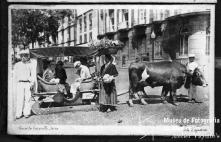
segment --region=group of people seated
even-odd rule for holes
[[[52,67],[52,65],[50,61],[47,61],[46,63],[46,67],[43,73],[43,79],[48,82],[55,83],[65,84],[66,83],[67,75],[65,70],[63,66],[64,65],[62,61],[58,61],[54,70]],[[76,70],[76,74],[80,77],[75,80],[76,81],[83,81],[91,78],[91,75],[88,67],[84,65],[82,65],[80,61],[75,61],[74,63],[74,67]]]
[[[100,91],[99,100],[98,100],[100,104],[100,111],[105,112],[109,109],[112,111],[116,110],[117,96],[115,82],[115,78],[118,74],[118,72],[115,66],[112,62],[113,62],[113,58],[110,54],[106,54],[104,60],[105,58],[105,64],[102,65],[100,72],[100,76],[102,77],[102,81],[100,85]],[[70,87],[66,82],[67,77],[66,72],[63,66],[63,62],[62,61],[58,61],[54,70],[54,72],[52,68],[50,62],[48,62],[47,67],[44,72],[43,75],[43,79],[48,82],[53,82],[58,83],[61,87],[66,88],[66,91],[63,93],[69,95],[69,94],[73,95],[70,97],[74,97],[75,94],[78,87],[80,87],[80,84],[84,81],[90,80],[92,77],[89,68],[81,63],[80,61],[75,61],[74,63],[74,67],[76,71],[76,73],[79,77],[72,83]]]
[[[51,61],[48,60],[44,62],[44,70],[42,78],[47,82],[59,84],[60,85],[58,85],[60,89],[58,90],[63,90],[62,94],[63,92],[66,95],[70,94],[70,87],[68,83],[66,83],[67,77],[67,76],[66,72],[63,66],[65,64],[61,61],[58,61],[55,66],[55,69],[52,65]],[[74,64],[74,68],[76,69],[76,73],[79,77],[73,82],[79,82],[79,83],[86,80],[91,79],[91,75],[88,67],[84,65],[82,65],[80,61],[75,61]]]

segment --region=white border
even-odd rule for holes
[[[189,126],[185,127],[180,127],[175,125],[173,126],[141,126],[143,125],[135,126],[130,125],[126,126],[104,126],[106,125],[98,126],[100,125],[92,126],[68,125],[68,127],[63,125],[19,125],[13,124],[13,118],[12,114],[13,106],[13,98],[12,91],[13,89],[9,87],[12,86],[12,79],[10,75],[12,74],[11,65],[12,61],[11,60],[11,52],[12,54],[11,41],[11,9],[22,9],[20,8],[30,9],[34,8],[39,9],[43,8],[52,9],[70,9],[74,7],[71,5],[55,5],[51,6],[29,5],[11,5],[9,8],[9,35],[8,33],[9,41],[8,71],[8,94],[8,134],[25,134],[29,135],[33,134],[46,135],[44,134],[53,135],[96,135],[155,135],[162,135],[185,136],[214,136],[214,125],[213,123],[208,126],[203,126],[198,128]],[[194,8],[198,7],[203,8],[205,7],[210,9],[211,13],[211,20],[210,18],[211,26],[211,39],[210,46],[211,44],[210,53],[210,60],[211,76],[209,81],[210,85],[210,99],[209,103],[210,119],[213,120],[214,118],[214,58],[214,49],[215,49],[214,45],[215,33],[214,34],[215,28],[215,5],[155,5],[127,5],[127,8],[133,8],[135,9],[140,7],[138,6],[142,6],[142,8],[161,8],[165,7],[176,8],[180,7],[185,8]],[[107,5],[93,5],[93,9],[98,9],[107,8]],[[125,8],[125,5],[108,5],[108,8]],[[75,5],[75,9],[82,8],[82,7],[87,8],[91,8],[91,5]],[[195,132],[189,131],[185,131],[185,129],[195,130],[200,129],[204,129],[207,131]],[[42,128],[41,132],[35,128]],[[22,127],[26,127],[26,130],[20,128]],[[51,128],[56,129],[55,131]]]
[[[147,3],[215,3],[218,1],[216,0],[185,0],[179,1],[181,0],[140,0],[134,1],[136,0],[121,0],[115,1],[117,0],[107,0],[103,1],[99,0],[6,0],[9,2],[41,2],[45,3],[50,2],[58,2],[56,3],[60,2],[65,3],[65,2],[74,3],[84,2],[97,3],[108,3],[113,2],[117,3],[121,2],[128,3],[140,2]]]

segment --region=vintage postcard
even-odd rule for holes
[[[147,4],[101,4],[45,5],[9,5],[9,42],[8,49],[9,53],[8,96],[8,134],[29,135],[33,134],[42,135],[46,134],[53,135],[138,135],[145,136],[149,135],[196,136],[214,136],[214,124],[220,123],[220,119],[214,117],[214,68],[215,4],[176,4],[171,5]]]

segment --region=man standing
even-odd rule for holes
[[[77,74],[81,77],[76,80],[76,81],[79,80],[83,81],[91,78],[91,75],[88,67],[84,65],[82,65],[80,61],[76,61],[74,64],[74,68],[77,70]]]
[[[31,92],[34,86],[35,78],[35,72],[31,70],[33,69],[32,66],[31,62],[30,57],[29,49],[25,49],[27,50],[23,50],[19,53],[21,58],[21,61],[15,64],[14,70],[15,76],[16,86],[16,119],[22,118],[23,114],[25,118],[28,118],[31,114]]]
[[[191,78],[193,74],[195,69],[198,68],[198,65],[195,61],[195,55],[193,54],[189,54],[189,62],[187,64],[187,70],[190,75]],[[196,92],[197,94],[196,90],[196,86],[191,82],[189,87],[188,94],[189,98],[189,102],[195,103],[193,102],[197,103],[199,101],[196,101]]]

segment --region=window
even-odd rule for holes
[[[89,35],[89,41],[93,40],[92,39],[92,32],[90,32]]]
[[[92,30],[92,13],[90,13],[89,16],[89,30]]]
[[[102,21],[103,20],[104,14],[103,9],[101,9],[100,13],[100,17]]]
[[[144,10],[142,8],[140,11],[140,19],[143,20],[144,20]]]
[[[145,24],[146,20],[146,14],[145,9],[140,9],[139,12],[139,24]]]
[[[126,26],[128,27],[128,10],[126,9],[124,9],[122,10],[123,14],[123,22],[126,22]]]
[[[119,22],[119,15],[120,11],[121,10],[117,9],[117,24],[119,24],[120,20]],[[118,30],[118,26],[116,27]]]
[[[84,31],[87,31],[87,18],[85,14],[84,21]]]
[[[79,19],[79,21],[80,33],[82,33],[82,19]]]
[[[85,32],[84,37],[84,43],[88,42],[87,41],[87,34]]]
[[[153,22],[154,14],[153,15],[153,10],[150,10],[149,12],[150,16],[149,14],[149,19],[150,23]]]
[[[132,9],[131,12],[131,26],[134,26],[135,21],[134,16],[134,9]]]
[[[162,56],[162,51],[161,42],[159,40],[155,40],[154,43],[154,53],[156,58],[161,58]]]
[[[158,20],[158,12],[159,14],[158,10],[155,10],[154,15],[154,21]]]
[[[160,20],[163,20],[164,19],[164,15],[163,10],[160,10]]]
[[[188,53],[188,35],[183,34],[184,35],[181,35],[180,40],[180,44],[179,55],[181,56],[189,54]]]
[[[70,29],[70,40],[73,41],[74,39],[75,34],[74,33],[74,27],[73,25]]]
[[[110,23],[111,27],[110,26],[112,32],[114,29],[114,10],[110,9],[112,10],[109,10]]]
[[[82,35],[80,35],[79,43],[81,44],[82,42]]]
[[[206,30],[206,55],[209,55],[210,53],[210,27],[208,26]]]
[[[169,17],[169,13],[170,14],[168,9],[167,11],[166,9],[165,14],[165,18]]]
[[[174,15],[177,15],[178,14],[178,10],[175,10],[174,13]]]

